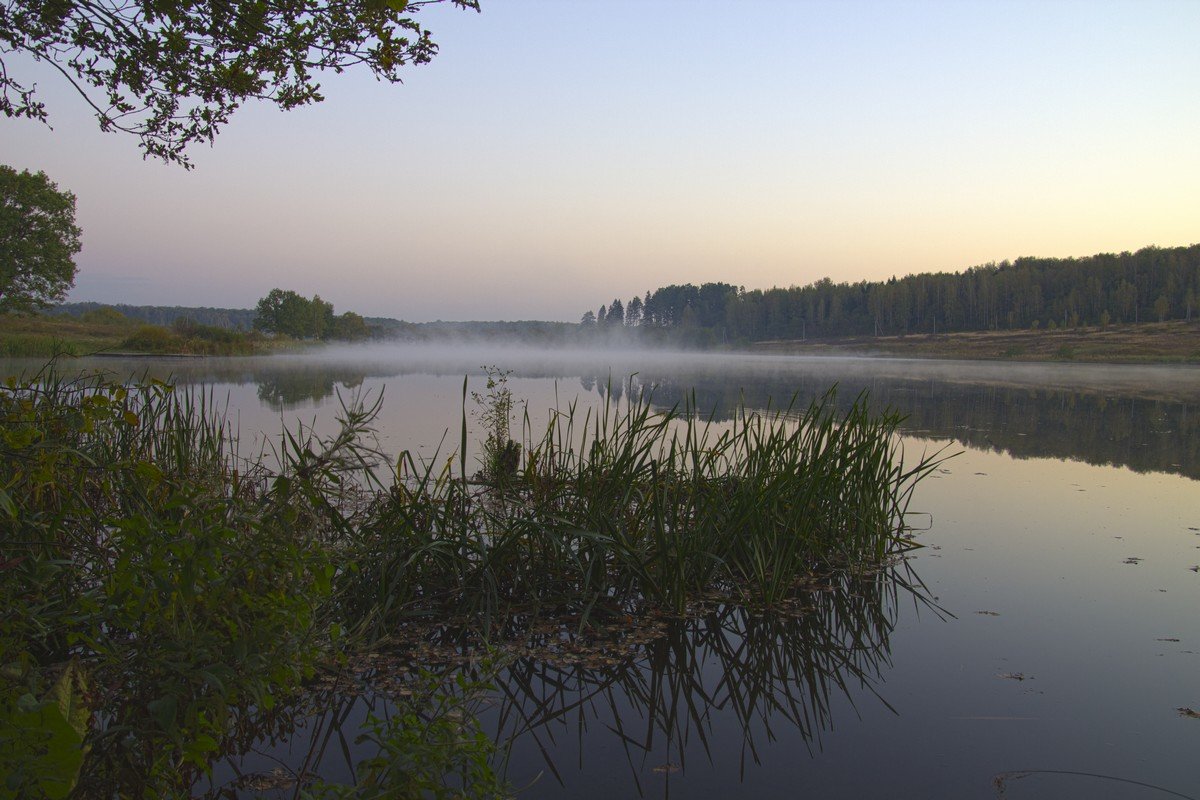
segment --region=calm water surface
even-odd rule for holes
[[[229,409],[245,444],[298,422],[332,432],[339,396],[384,394],[377,430],[383,450],[447,458],[457,437],[464,373],[473,389],[483,388],[482,363],[515,370],[508,384],[540,425],[549,407],[651,388],[656,404],[668,406],[690,397],[718,421],[741,397],[754,408],[807,401],[838,383],[840,404],[868,389],[873,402],[905,412],[904,447],[911,457],[946,447],[959,453],[919,487],[910,508],[923,548],[897,572],[819,595],[810,615],[770,619],[727,608],[683,624],[618,663],[584,667],[518,661],[501,675],[497,695],[482,713],[488,731],[509,744],[508,776],[525,797],[1119,798],[1200,797],[1200,722],[1177,711],[1200,703],[1200,369],[1171,367],[1112,367],[696,355],[563,353],[452,348],[445,350],[343,350],[319,357],[98,364],[114,372],[137,370],[205,386]],[[225,768],[253,772],[304,759],[314,730],[323,737],[321,769],[331,777],[350,774],[355,729],[374,701],[359,698],[344,705],[340,728],[322,720]],[[927,588],[915,594],[903,585],[919,579]]]

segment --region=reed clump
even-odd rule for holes
[[[905,466],[896,433],[900,415],[872,413],[863,395],[845,412],[837,412],[832,392],[806,405],[756,411],[740,407],[730,425],[699,417],[692,403],[659,412],[643,394],[621,404],[610,400],[596,412],[571,406],[551,411],[545,431],[537,436],[526,411],[512,474],[491,481],[483,471],[470,481],[461,451],[457,473],[453,461],[420,463],[410,452],[400,454],[395,484],[371,504],[351,546],[359,571],[343,599],[355,607],[351,615],[382,632],[411,614],[469,614],[488,627],[513,617],[570,611],[580,615],[637,613],[651,606],[680,612],[695,593],[721,591],[739,602],[768,605],[781,601],[817,568],[871,564],[908,545],[904,516],[915,485],[939,463],[934,455]]]

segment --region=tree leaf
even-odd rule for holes
[[[176,728],[177,700],[173,695],[165,695],[147,703],[147,709],[154,720],[164,731],[172,731]]]

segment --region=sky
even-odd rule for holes
[[[41,171],[75,195],[84,244],[71,301],[248,308],[275,286],[321,297],[342,311],[412,320],[519,319],[578,320],[584,311],[673,283],[723,281],[750,288],[881,279],[918,272],[951,271],[1025,255],[1062,257],[1200,243],[1200,1],[897,2],[768,0],[482,0],[482,14],[439,5],[420,12],[441,52],[430,64],[408,68],[403,86],[380,83],[364,72],[320,76],[326,102],[286,113],[263,103],[239,109],[211,146],[191,149],[194,171],[143,159],[134,137],[100,131],[84,103],[47,67],[5,55],[11,76],[36,81],[54,127],[0,117],[0,164]]]

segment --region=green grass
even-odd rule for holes
[[[153,354],[220,355],[248,355],[277,349],[287,343],[264,339],[259,333],[228,330],[181,320],[169,327],[137,323],[110,309],[99,309],[81,317],[38,315],[0,315],[0,358],[52,358],[60,356],[81,356],[109,352],[136,352]]]
[[[114,348],[128,332],[128,325],[113,321],[90,322],[73,319],[32,315],[0,314],[0,357],[11,358],[52,358],[59,355],[78,356]]]

